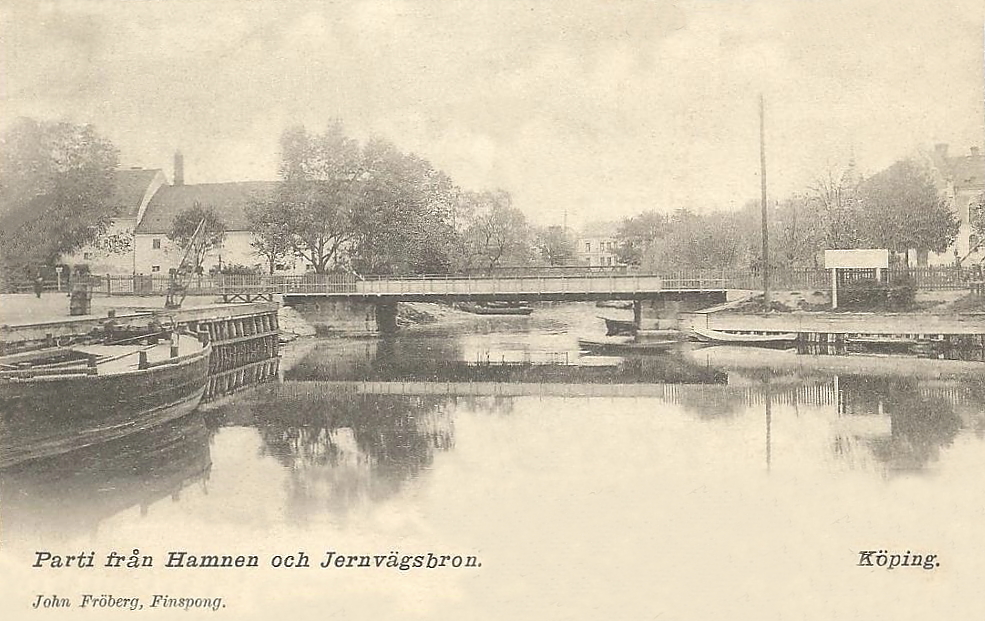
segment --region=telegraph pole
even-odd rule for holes
[[[760,149],[761,171],[761,197],[762,219],[762,266],[764,301],[764,308],[769,312],[771,305],[768,234],[766,168],[764,105],[764,99],[761,93],[759,102],[760,122]]]

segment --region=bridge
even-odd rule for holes
[[[669,279],[654,275],[580,275],[495,276],[485,277],[450,276],[389,277],[341,279],[321,277],[309,277],[281,282],[279,292],[286,304],[305,312],[326,313],[326,302],[334,314],[342,313],[351,317],[365,315],[365,307],[371,306],[377,329],[383,332],[396,331],[397,302],[453,302],[460,301],[483,302],[578,301],[629,300],[634,302],[634,318],[637,325],[641,325],[644,311],[641,301],[652,300],[659,304],[670,302],[687,302],[694,308],[712,306],[726,301],[727,295],[722,279]]]
[[[285,296],[307,296],[364,301],[394,300],[399,301],[565,301],[633,300],[699,293],[724,295],[726,287],[725,279],[699,278],[667,278],[657,275],[600,275],[505,276],[485,277],[451,276],[384,277],[341,279],[329,277],[308,277],[281,282],[279,287],[272,282],[269,286]]]

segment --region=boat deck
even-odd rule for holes
[[[170,342],[162,341],[155,345],[83,345],[72,347],[73,350],[96,358],[98,375],[109,375],[130,372],[138,369],[140,352],[146,352],[148,364],[160,363],[170,359]],[[202,350],[202,345],[193,337],[186,335],[179,337],[176,341],[179,357],[193,354]]]

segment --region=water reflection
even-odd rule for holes
[[[585,365],[572,338],[564,356],[540,356],[563,346],[564,334],[539,334],[526,324],[520,332],[482,334],[483,357],[474,335],[419,334],[387,339],[313,341],[285,352],[280,379],[206,406],[212,427],[198,415],[60,459],[35,462],[0,474],[0,510],[5,534],[40,527],[36,515],[47,515],[46,527],[68,533],[95,530],[103,519],[134,505],[144,508],[197,482],[205,484],[211,468],[210,439],[234,427],[245,432],[230,450],[236,452],[235,469],[274,463],[284,477],[265,477],[257,502],[286,497],[283,513],[300,525],[319,515],[345,516],[356,509],[394,499],[426,477],[442,453],[456,451],[456,420],[521,429],[527,418],[545,415],[543,400],[574,414],[564,423],[588,436],[623,425],[622,414],[642,407],[657,425],[668,425],[667,435],[686,437],[666,457],[670,463],[700,457],[726,473],[750,457],[758,472],[790,470],[796,460],[833,471],[839,467],[888,474],[933,469],[965,430],[985,437],[985,384],[977,364],[957,362],[799,356],[785,352],[713,347],[638,358],[613,358]],[[742,450],[715,448],[732,441]],[[630,437],[624,450],[635,450]],[[609,474],[618,480],[618,467]]]
[[[250,411],[249,425],[256,428],[262,441],[261,454],[275,459],[288,473],[289,514],[299,520],[326,510],[335,513],[345,513],[365,502],[382,500],[398,492],[402,486],[432,464],[436,452],[450,450],[454,445],[454,426],[448,398],[428,396],[381,396],[360,394],[335,387],[328,389],[318,383],[286,382],[260,387],[246,398],[231,403],[228,407],[237,410],[242,424],[242,411]],[[225,408],[220,408],[216,414],[223,417]]]
[[[874,456],[892,471],[909,470],[920,470],[939,459],[941,450],[951,445],[964,423],[954,409],[959,405],[971,405],[959,397],[962,391],[955,387],[970,389],[975,382],[971,378],[961,383],[943,386],[936,382],[909,377],[849,376],[838,376],[839,397],[838,412],[844,416],[890,417],[889,432],[865,439]],[[970,414],[980,414],[980,406],[965,410]],[[839,452],[843,448],[836,444],[834,449]]]
[[[608,358],[605,364],[582,364],[577,351],[530,352],[525,350],[521,356],[514,355],[521,350],[497,348],[493,353],[487,350],[481,355],[468,358],[457,339],[407,338],[348,343],[328,342],[320,343],[284,373],[284,379],[290,381],[379,381],[547,383],[573,384],[586,383],[612,384],[617,383],[707,384],[728,382],[728,375],[725,370],[701,364],[681,355]]]
[[[0,540],[5,541],[22,538],[30,533],[63,538],[78,534],[95,532],[103,520],[126,509],[138,506],[142,515],[147,513],[150,505],[164,498],[179,499],[181,490],[192,485],[207,485],[211,466],[210,439],[213,432],[202,415],[194,414],[120,439],[55,457],[26,462],[0,472]]]

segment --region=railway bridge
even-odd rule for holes
[[[635,320],[638,326],[650,312],[658,314],[725,303],[727,291],[724,279],[710,278],[668,278],[656,275],[603,274],[524,275],[479,277],[461,276],[440,276],[345,278],[325,276],[308,276],[265,285],[283,296],[284,304],[306,311],[328,309],[334,312],[366,312],[370,307],[378,329],[384,332],[396,330],[397,303],[403,301],[448,302],[464,301],[479,302],[582,301],[625,300],[633,302]]]

